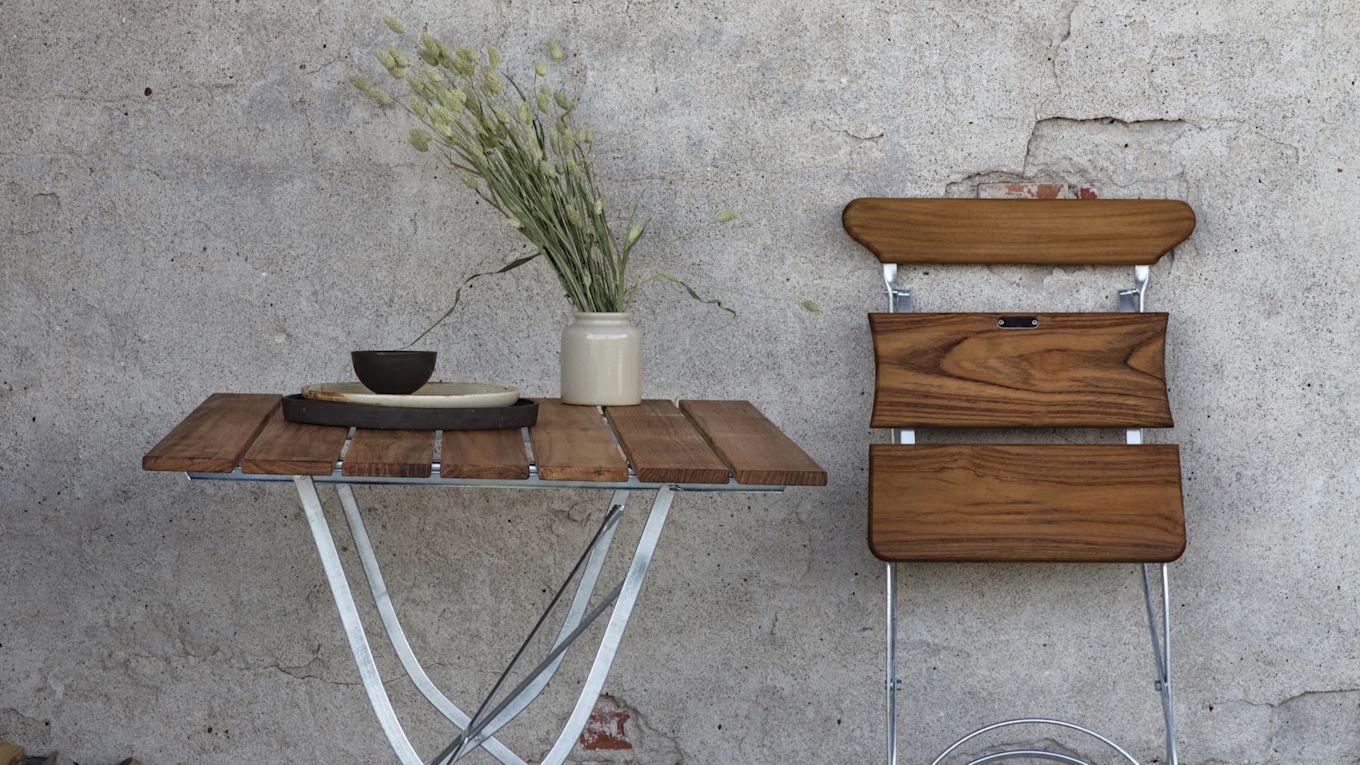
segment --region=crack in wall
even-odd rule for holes
[[[1027,179],[1031,178],[1032,168],[1035,163],[1036,150],[1044,132],[1049,129],[1075,127],[1114,126],[1130,130],[1149,128],[1175,128],[1186,127],[1191,124],[1181,118],[1159,118],[1127,120],[1112,116],[1103,116],[1091,118],[1074,118],[1059,116],[1049,116],[1036,121],[1026,142],[1026,149],[1021,169],[1021,175]]]
[[[945,195],[952,197],[971,196],[979,184],[1012,182],[1093,183],[1100,187],[1120,187],[1112,179],[1088,172],[1079,177],[1065,177],[1043,159],[1042,151],[1046,141],[1057,131],[1112,128],[1135,134],[1146,130],[1175,131],[1183,129],[1205,129],[1211,125],[1195,123],[1182,118],[1161,118],[1127,119],[1110,115],[1083,118],[1062,116],[1049,116],[1035,120],[1026,139],[1024,152],[1017,167],[994,167],[968,174],[946,183]],[[1175,182],[1183,186],[1187,185],[1184,169],[1168,177],[1139,179],[1150,182]],[[1162,139],[1161,144],[1170,145],[1172,141]]]
[[[1058,36],[1058,38],[1050,50],[1049,61],[1051,74],[1055,87],[1061,90],[1057,68],[1057,61],[1063,47],[1068,41],[1072,34],[1072,20],[1081,0],[1069,0],[1063,10],[1064,25]]]
[[[1339,765],[1356,765],[1360,760],[1353,756],[1360,744],[1360,688],[1347,687],[1335,689],[1310,689],[1273,701],[1259,701],[1248,699],[1230,699],[1209,704],[1208,712],[1215,712],[1217,707],[1238,706],[1264,710],[1269,719],[1260,721],[1262,732],[1259,754],[1240,765],[1258,765],[1275,762],[1335,763]],[[1236,762],[1224,752],[1218,752],[1215,759],[1205,759],[1205,765]]]

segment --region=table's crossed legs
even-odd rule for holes
[[[409,679],[434,708],[459,731],[451,743],[429,761],[428,765],[449,765],[480,747],[506,765],[527,765],[523,759],[495,738],[495,733],[511,721],[542,693],[560,666],[565,652],[612,604],[613,608],[591,668],[568,720],[540,765],[559,765],[568,757],[581,733],[606,680],[667,519],[674,492],[670,487],[659,488],[625,577],[592,609],[589,604],[629,497],[629,490],[615,490],[609,509],[595,535],[475,714],[468,716],[435,685],[416,658],[397,617],[350,485],[335,485],[358,554],[386,634]],[[295,481],[313,537],[367,696],[391,745],[402,765],[427,765],[416,752],[402,728],[381,679],[312,477],[296,476]],[[575,578],[580,578],[561,627],[546,657],[499,702],[490,705]]]

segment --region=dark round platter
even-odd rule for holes
[[[539,407],[536,401],[521,398],[512,406],[477,408],[414,408],[388,407],[307,399],[297,394],[282,397],[282,412],[286,420],[297,423],[379,429],[428,430],[481,430],[512,429],[533,426],[536,422]]]

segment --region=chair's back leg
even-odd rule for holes
[[[1160,693],[1164,717],[1166,748],[1166,760],[1169,765],[1179,765],[1177,748],[1171,661],[1170,609],[1168,564],[1160,564],[1161,577],[1161,629],[1159,633],[1148,572],[1148,564],[1142,564],[1142,581],[1156,673],[1155,687]]]
[[[887,626],[887,648],[885,685],[886,691],[886,765],[897,765],[897,695],[901,688],[896,666],[897,620],[897,596],[896,563],[887,562],[885,574],[886,616]],[[908,313],[913,311],[913,297],[910,289],[899,288],[896,284],[898,265],[884,263],[883,275],[888,311],[894,313]],[[915,444],[915,429],[901,428],[893,430],[892,441],[898,444]]]
[[[897,636],[897,619],[896,564],[890,562],[886,564],[885,581],[887,636],[886,681],[886,728],[887,732],[886,749],[887,765],[897,765],[897,695],[902,685],[897,675],[896,658]]]

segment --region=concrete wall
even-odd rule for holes
[[[917,3],[669,2],[246,2],[6,3],[0,93],[0,736],[97,764],[138,752],[145,763],[386,762],[386,749],[360,690],[293,493],[286,487],[199,484],[138,470],[139,455],[212,390],[282,391],[345,375],[347,350],[403,342],[446,305],[460,276],[526,252],[524,244],[345,83],[390,36],[377,18],[386,10],[451,40],[496,40],[512,60],[527,62],[558,36],[613,200],[635,199],[652,221],[638,267],[680,273],[741,311],[734,322],[666,287],[649,290],[637,313],[646,332],[646,395],[752,398],[832,473],[828,488],[753,499],[682,496],[613,677],[604,714],[629,744],[585,751],[582,762],[695,763],[874,762],[880,755],[881,568],[863,544],[871,362],[864,313],[882,304],[875,261],[839,230],[840,207],[855,195],[974,195],[978,184],[1045,182],[1093,187],[1103,197],[1168,196],[1188,199],[1200,216],[1194,237],[1155,269],[1149,307],[1173,311],[1170,370],[1177,430],[1153,437],[1182,444],[1191,543],[1172,577],[1184,763],[1330,765],[1360,759],[1357,472],[1356,133],[1360,7],[1351,2],[1069,0]],[[1133,567],[907,566],[903,591],[906,761],[922,762],[967,728],[1015,712],[1071,717],[1112,733],[1146,762],[1158,756],[1158,711]],[[360,497],[416,646],[466,705],[477,700],[602,513],[603,496],[372,490]],[[505,381],[542,395],[556,389],[556,337],[568,311],[544,269],[477,283],[454,323],[431,336],[445,377]],[[921,309],[1108,308],[1131,275],[1114,269],[906,269]],[[505,738],[533,755],[543,751],[572,689],[565,683]],[[422,752],[444,743],[438,727],[404,683],[390,685]],[[741,215],[722,227],[712,220],[725,207]]]

